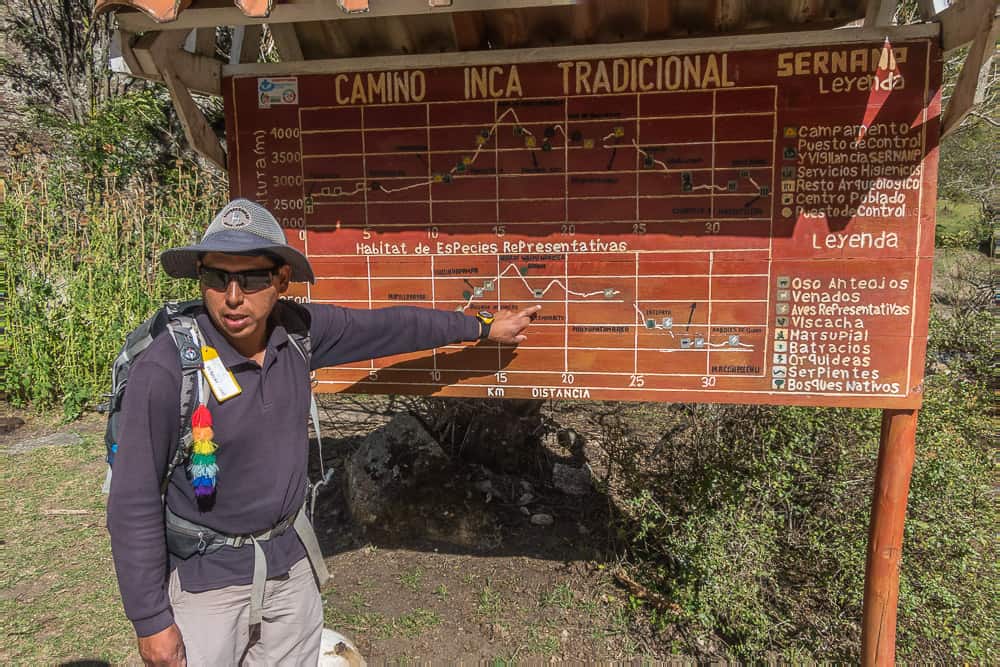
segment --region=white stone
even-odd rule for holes
[[[321,646],[318,667],[366,667],[367,663],[352,641],[338,632],[328,628],[324,628],[321,635]]]

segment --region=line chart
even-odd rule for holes
[[[535,304],[542,305],[527,342],[517,347],[516,358],[503,365],[504,371],[539,378],[537,367],[551,367],[553,350],[563,351],[558,373],[586,373],[609,364],[629,367],[632,375],[652,378],[714,374],[736,377],[761,377],[764,367],[767,300],[747,297],[742,290],[755,285],[762,289],[767,284],[766,255],[712,250],[704,253],[630,252],[612,261],[599,261],[587,253],[408,257],[342,257],[314,261],[321,272],[326,262],[336,262],[342,276],[325,278],[311,288],[313,301],[375,308],[403,304],[466,312],[478,310],[519,310]],[[440,374],[442,383],[450,378],[448,349],[440,350],[423,365],[412,363],[396,370],[391,363],[376,362],[366,370],[379,370],[379,377],[417,377],[421,372]],[[503,360],[503,347],[489,346],[489,350],[464,350],[464,355],[490,367]],[[341,377],[359,368],[343,368],[330,372]],[[665,365],[663,353],[684,353]]]
[[[660,352],[696,351],[707,349],[724,349],[730,351],[751,351],[755,349],[753,345],[742,341],[739,334],[727,334],[725,342],[712,342],[706,339],[704,334],[696,333],[691,336],[686,335],[690,332],[692,318],[697,308],[698,303],[692,303],[688,319],[686,324],[678,324],[677,328],[684,327],[685,331],[679,341],[679,347],[673,348],[660,348]],[[647,317],[637,303],[633,304],[638,320],[638,325],[651,330],[663,330],[672,338],[677,338],[673,316],[664,317],[659,321]]]
[[[621,292],[612,288],[603,289],[585,293],[571,290],[559,279],[552,279],[545,287],[540,289],[531,287],[525,276],[526,272],[519,269],[516,264],[510,264],[495,277],[497,281],[508,273],[511,269],[515,270],[523,283],[535,299],[542,299],[552,287],[558,285],[569,295],[577,296],[585,299],[596,296],[602,296],[606,299],[611,299]],[[485,293],[493,291],[495,283],[493,279],[483,282],[482,286],[472,288],[468,295],[466,303],[456,308],[457,311],[463,312],[470,308],[474,300],[483,297]]]
[[[445,182],[456,174],[463,172],[474,164],[483,150],[487,140],[493,137],[504,118],[508,114],[512,115],[517,123],[514,131],[524,136],[534,138],[534,133],[521,126],[521,121],[512,107],[501,113],[490,128],[481,131],[477,136],[476,147],[471,156],[463,156],[462,160],[443,174],[436,174],[429,181],[412,184],[398,188],[387,188],[379,183],[375,183],[371,188],[376,189],[386,194],[391,194],[430,185],[437,182]],[[355,189],[350,191],[344,191],[337,186],[331,190],[321,188],[317,194],[322,196],[341,197],[347,197],[364,192],[367,188],[365,182],[355,184]],[[549,150],[546,143],[541,147],[536,147],[533,142],[525,148],[529,150]],[[553,131],[565,132],[560,125],[555,125]]]
[[[350,158],[358,154],[352,148],[341,153],[304,154],[302,178],[307,207],[352,201],[361,195],[365,195],[365,205],[391,202],[410,203],[428,202],[442,207],[444,200],[459,203],[504,197],[499,184],[515,177],[537,178],[560,173],[572,178],[559,198],[570,198],[571,185],[593,181],[602,174],[611,174],[612,179],[624,179],[630,174],[643,173],[680,176],[682,181],[665,194],[692,196],[703,190],[719,194],[754,195],[754,199],[736,208],[747,208],[770,194],[770,186],[762,186],[751,171],[757,169],[761,178],[769,179],[771,171],[769,162],[773,140],[771,116],[760,113],[751,116],[762,128],[758,139],[767,156],[758,167],[737,169],[730,175],[723,169],[705,156],[685,158],[697,164],[683,168],[673,168],[654,151],[664,151],[670,137],[655,135],[639,144],[640,122],[654,122],[657,118],[625,117],[609,122],[577,121],[585,130],[567,131],[565,124],[572,121],[551,117],[540,123],[522,120],[514,106],[501,110],[497,106],[490,124],[451,125],[457,131],[469,131],[468,138],[434,146],[430,140],[420,143],[416,133],[422,129],[429,138],[431,125],[392,135],[405,138],[384,156],[398,155],[417,159],[419,172],[406,169],[385,170],[381,175],[358,174],[359,179],[311,167],[313,162],[324,159]],[[429,190],[434,187],[452,185],[477,178],[494,180],[497,186],[492,194],[483,190],[464,199],[454,196],[434,197]],[[634,193],[612,192],[592,195],[602,199],[634,199],[664,194],[661,188],[637,185]],[[636,158],[628,160],[627,170],[613,167],[618,150],[631,149]],[[703,172],[728,176],[725,182],[695,183],[695,174]],[[681,141],[671,150],[681,151],[694,144],[696,154],[714,143]],[[595,163],[574,156],[596,151],[611,154]],[[428,193],[426,199],[394,199],[393,195],[416,191]],[[499,129],[505,125],[512,129],[510,142],[503,145],[498,136]],[[596,123],[607,130],[599,139],[587,138],[597,127],[587,127]],[[542,156],[561,156],[561,163],[540,164]],[[485,155],[491,155],[491,164],[482,169],[476,167]],[[437,156],[450,159],[451,164],[431,166]],[[385,202],[371,201],[372,193],[387,196]],[[518,162],[517,154],[528,155],[531,164]],[[714,115],[692,117],[715,123]],[[557,134],[563,138],[561,146],[552,144]],[[366,133],[387,132],[380,129],[370,129],[364,124]],[[347,130],[339,128],[331,131],[342,137]],[[740,180],[750,184],[750,190],[739,187]],[[368,156],[384,155],[366,150]],[[543,201],[544,197],[535,196],[528,199]]]

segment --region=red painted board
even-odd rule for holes
[[[320,390],[481,397],[694,401],[912,408],[920,405],[933,244],[941,59],[933,39],[898,42],[618,58],[287,76],[235,76],[224,81],[232,193],[268,205],[286,229],[289,241],[306,252],[320,277],[315,285],[296,285],[292,299],[367,309],[405,304],[463,312],[543,306],[523,345],[466,344],[319,371]]]

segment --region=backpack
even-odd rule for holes
[[[201,343],[203,339],[195,317],[204,311],[201,299],[182,302],[168,302],[129,333],[113,364],[110,392],[106,395],[107,401],[97,407],[98,411],[108,415],[105,436],[107,471],[102,491],[109,493],[115,456],[119,447],[118,439],[120,414],[130,371],[136,361],[159,335],[170,334],[176,346],[181,370],[181,380],[178,443],[160,485],[160,495],[164,495],[170,479],[175,469],[186,462],[191,453],[192,443],[191,418],[202,397],[207,395],[207,383],[202,376]],[[288,300],[279,300],[275,307],[276,318],[287,330],[290,343],[306,362],[308,369],[311,357],[310,313],[303,307]],[[324,470],[318,410],[314,395],[310,395],[310,416],[317,440],[321,478],[318,482],[310,484],[310,517],[314,508],[317,491],[330,480],[333,470]]]

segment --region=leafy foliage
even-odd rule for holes
[[[703,652],[713,632],[726,643],[706,652],[741,659],[768,659],[857,661],[868,522],[880,424],[877,411],[866,410],[713,406],[674,406],[662,417],[669,424],[658,443],[632,433],[633,415],[613,415],[604,423],[613,494],[622,498],[623,524],[632,565],[649,587],[678,605],[658,614],[662,629],[692,639],[689,648]],[[992,371],[991,329],[995,319],[986,312],[964,311],[954,317],[933,319],[929,359],[903,550],[898,639],[899,657],[913,660],[994,662],[1000,651],[1000,631],[996,619],[998,568],[995,550],[997,507],[993,492],[991,399],[997,387]]]
[[[2,346],[6,355],[0,385],[13,403],[43,407],[61,403],[67,417],[74,417],[107,386],[110,365],[127,332],[165,300],[189,295],[191,287],[166,278],[158,268],[159,251],[188,242],[218,206],[219,194],[195,172],[183,172],[183,163],[174,171],[172,187],[159,189],[142,186],[114,189],[112,176],[84,181],[55,167],[36,171],[24,165],[7,174],[7,194],[0,207],[3,228],[2,243],[6,266],[4,289],[9,298]]]
[[[62,170],[71,175],[73,181],[90,180],[91,187],[98,186],[103,182],[96,177],[110,176],[114,179],[110,184],[116,187],[126,184],[137,178],[150,181],[168,178],[176,160],[162,140],[163,129],[168,122],[169,99],[161,92],[147,89],[112,98],[99,106],[80,123],[38,107],[31,109],[39,127],[46,130],[57,149],[50,159]]]

